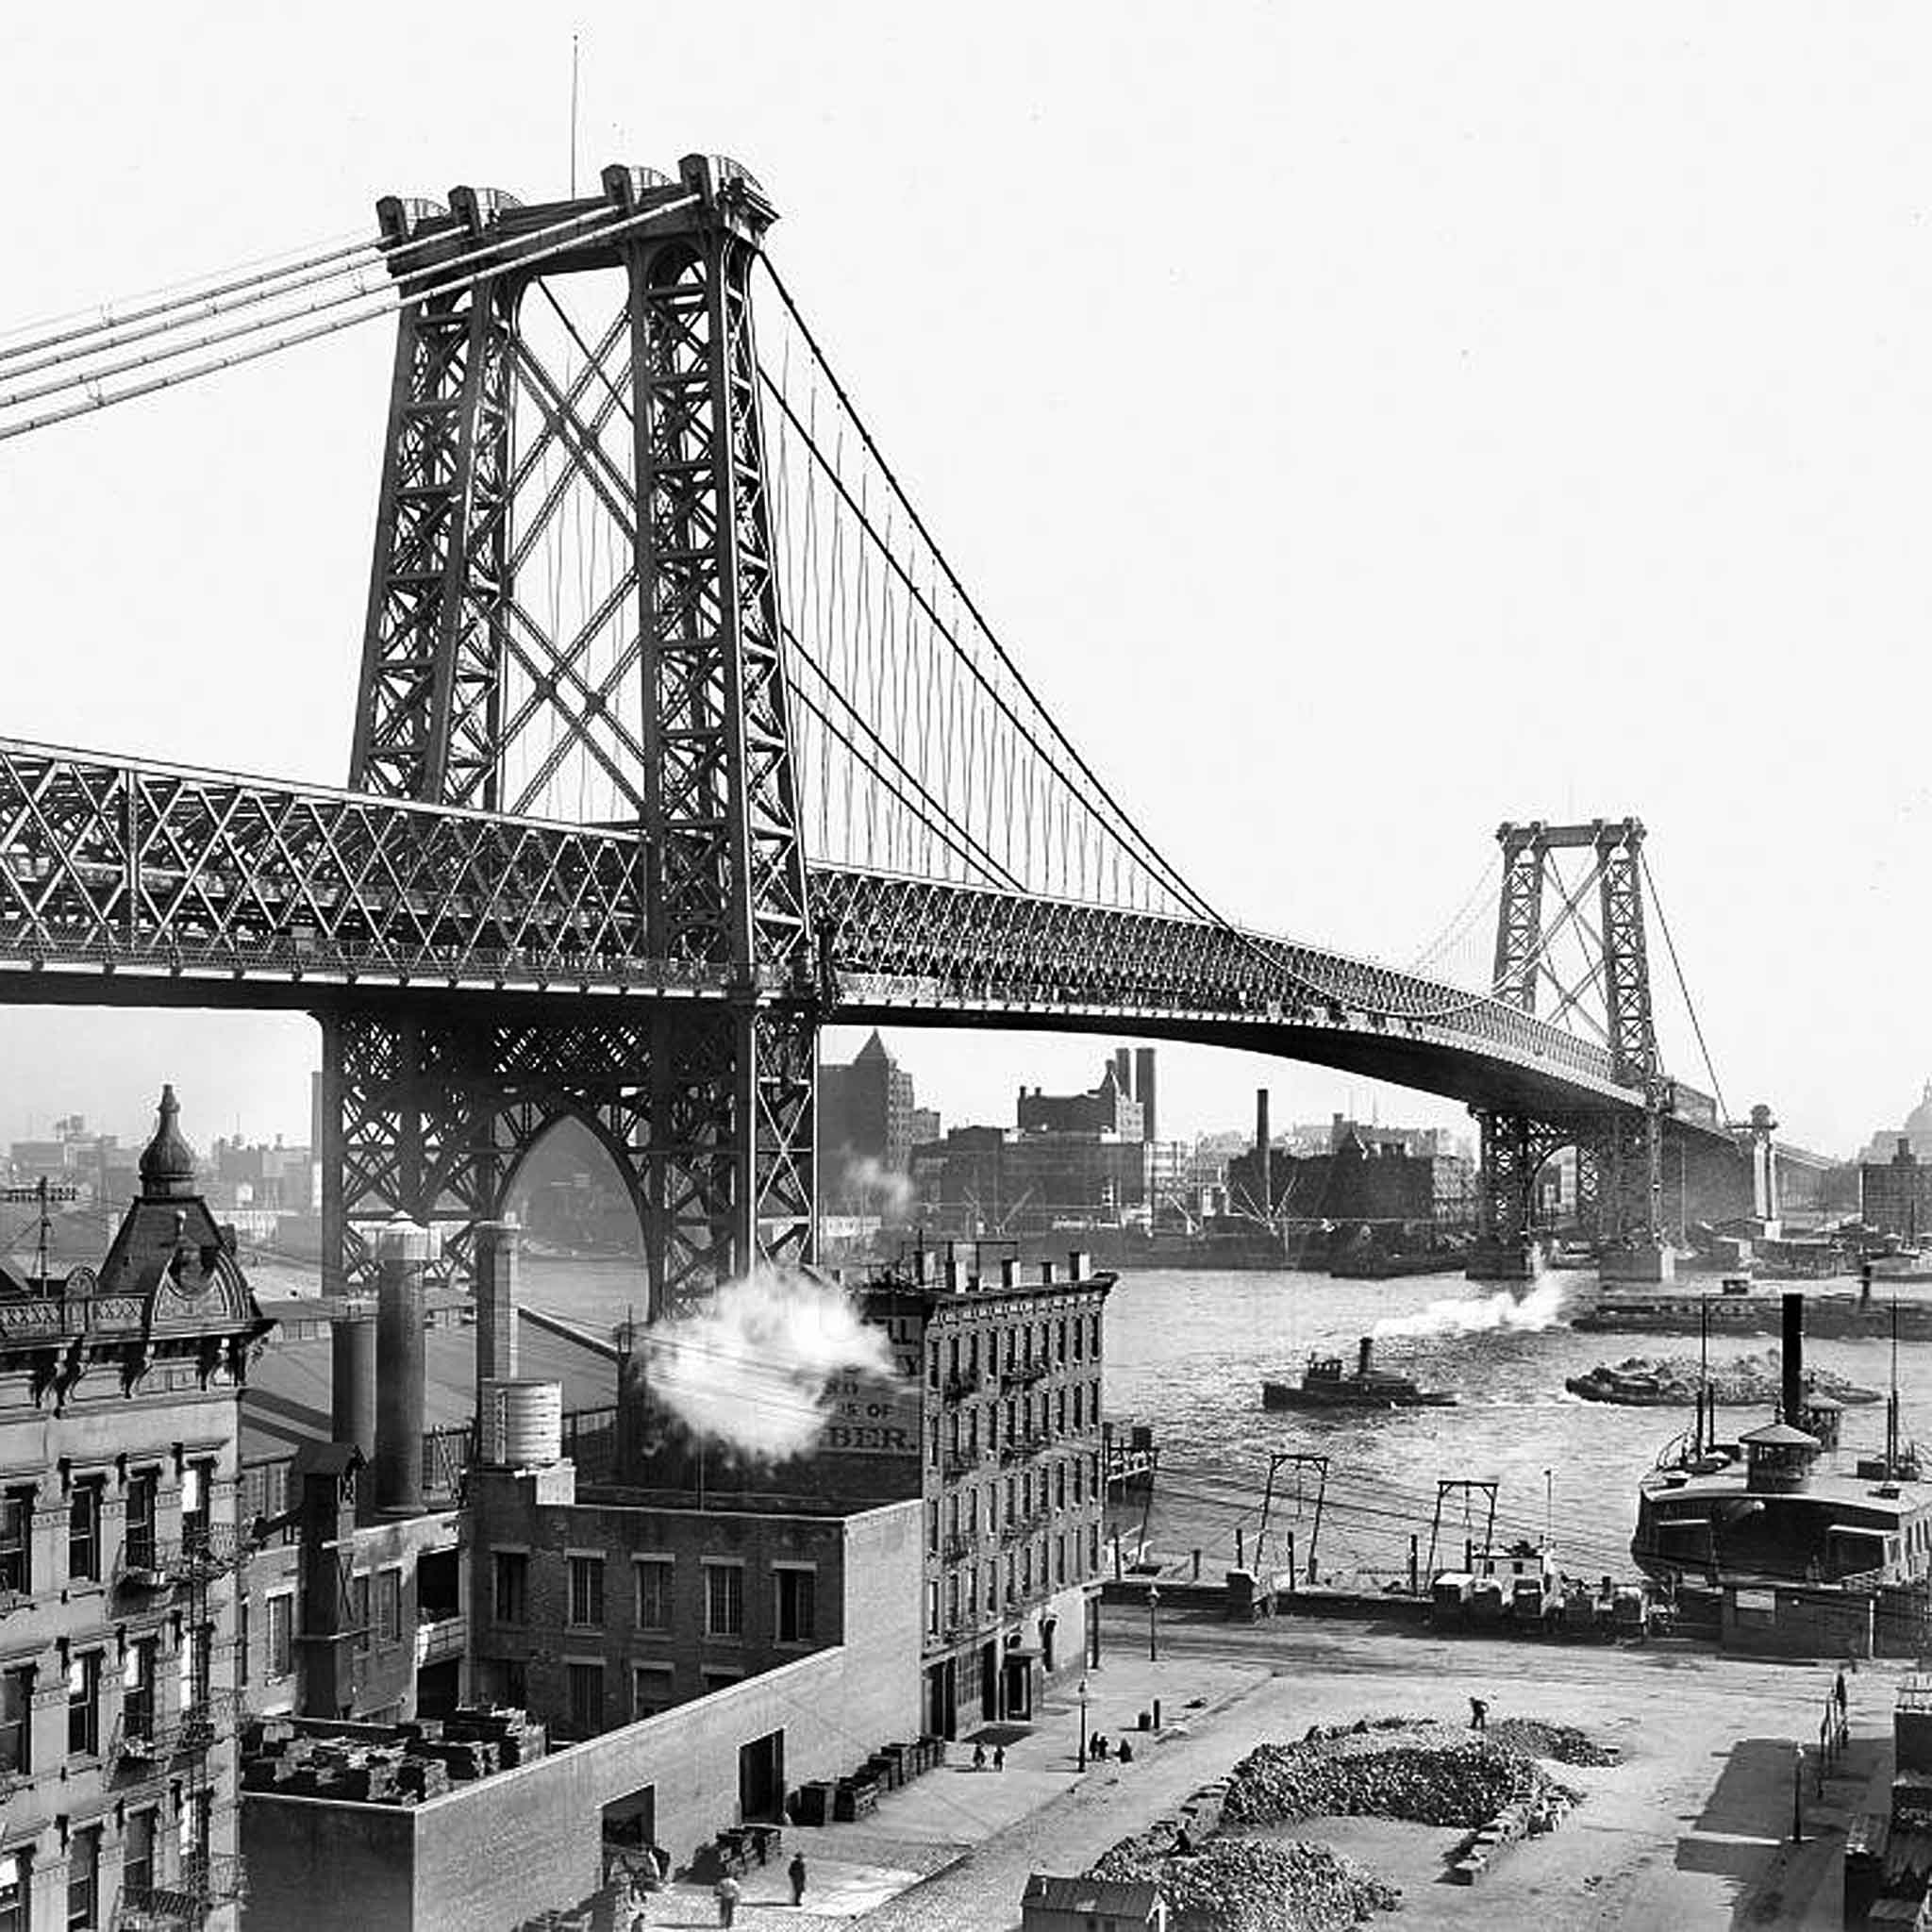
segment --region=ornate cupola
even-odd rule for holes
[[[185,1200],[196,1195],[194,1154],[178,1128],[179,1106],[171,1083],[163,1086],[158,1107],[158,1123],[154,1136],[140,1158],[139,1168],[143,1201]]]

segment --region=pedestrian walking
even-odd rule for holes
[[[1003,1772],[1005,1768],[1006,1755],[1003,1744],[996,1744],[992,1757],[993,1769],[997,1772]]]
[[[1123,1739],[1118,1745],[1117,1759],[1123,1765],[1132,1764],[1133,1759],[1133,1752],[1130,1740]]]
[[[792,1896],[791,1901],[794,1907],[802,1906],[807,1887],[808,1869],[802,1852],[795,1852],[788,1869]]]
[[[1847,1706],[1847,1688],[1844,1673],[1841,1668],[1837,1674],[1834,1690],[1834,1695],[1840,1720],[1844,1717]]]
[[[1090,1746],[1090,1754],[1097,1761],[1105,1761],[1108,1754],[1108,1741],[1105,1734],[1096,1732],[1091,1739]]]
[[[729,1927],[733,1925],[738,1903],[741,1896],[741,1889],[734,1877],[727,1874],[720,1878],[714,1890],[721,1927]]]
[[[974,1771],[983,1771],[987,1765],[987,1753],[983,1742],[977,1742],[974,1747],[972,1763]]]
[[[1470,1729],[1486,1732],[1489,1705],[1485,1699],[1472,1695],[1469,1700],[1471,1709]]]

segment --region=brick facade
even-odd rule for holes
[[[924,1728],[949,1738],[984,1720],[1029,1716],[1042,1683],[1078,1676],[1088,1655],[1093,1601],[1101,1582],[1104,1307],[1113,1277],[1088,1274],[1077,1257],[1068,1276],[1050,1262],[1028,1283],[1011,1259],[982,1276],[976,1252],[964,1245],[943,1256],[922,1253],[906,1274],[860,1291],[867,1320],[887,1328],[903,1374],[917,1377],[924,1391],[924,1422],[919,1461],[924,1540],[921,1604]]]
[[[200,1900],[200,1924],[222,1931],[235,1924],[238,1401],[252,1344],[267,1329],[225,1239],[192,1187],[192,1158],[175,1128],[173,1092],[163,1095],[162,1128],[142,1160],[142,1189],[100,1268],[40,1279],[0,1266],[0,1916],[27,1932],[108,1924],[116,1909],[159,1886],[185,1890]]]

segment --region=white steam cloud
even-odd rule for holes
[[[1560,1284],[1546,1280],[1520,1298],[1505,1290],[1487,1297],[1437,1300],[1414,1315],[1385,1318],[1376,1322],[1372,1334],[1377,1339],[1407,1338],[1472,1334],[1503,1330],[1537,1332],[1554,1325],[1560,1316],[1564,1297]]]
[[[844,1173],[847,1186],[874,1197],[874,1204],[882,1215],[889,1219],[902,1219],[910,1213],[915,1200],[915,1191],[909,1176],[902,1171],[888,1167],[874,1157],[867,1156],[848,1161]]]
[[[762,1269],[723,1287],[708,1307],[694,1314],[653,1325],[641,1333],[650,1392],[698,1436],[769,1461],[785,1460],[811,1450],[829,1413],[827,1380],[841,1371],[893,1379],[897,1372],[884,1330],[864,1324],[839,1287],[795,1272]]]

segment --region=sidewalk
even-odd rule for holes
[[[1081,1713],[1078,1698],[1060,1692],[1042,1704],[1029,1722],[966,1728],[948,1748],[948,1762],[882,1797],[874,1816],[858,1823],[814,1827],[787,1824],[782,1853],[742,1878],[737,1926],[836,1927],[862,1918],[882,1927],[921,1923],[914,1889],[1086,1786],[1131,1782],[1146,1765],[1148,1795],[1166,1807],[1165,1781],[1154,1775],[1168,1746],[1190,1736],[1191,1726],[1271,1680],[1268,1664],[1178,1657],[1155,1662],[1123,1650],[1106,1655],[1088,1674],[1087,1727],[1134,1743],[1134,1764],[1091,1761],[1084,1777],[1079,1769]],[[646,1924],[670,1926],[716,1925],[716,1907],[709,1887],[679,1882],[654,1898]],[[1005,1770],[988,1768],[973,1769],[974,1739],[978,1728],[1007,1740]],[[794,1852],[803,1852],[809,1874],[804,1907],[793,1909],[784,1867]],[[1015,1900],[988,1901],[991,1924],[1017,1915]],[[1161,1702],[1162,1730],[1142,1733],[1137,1720]]]

